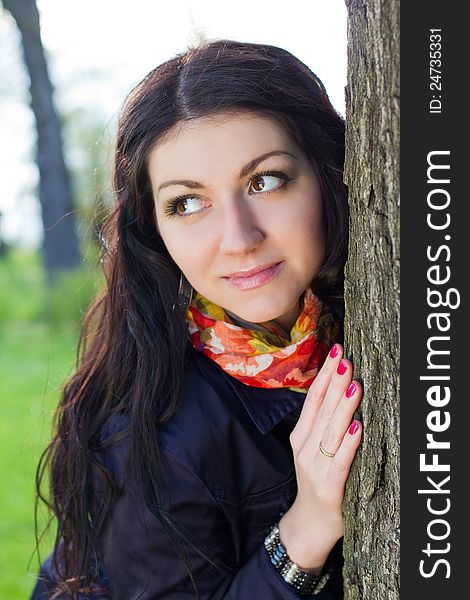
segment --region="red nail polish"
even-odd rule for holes
[[[337,373],[340,375],[342,375],[346,372],[347,368],[346,364],[341,360],[338,365],[337,369]]]
[[[347,398],[351,398],[351,396],[355,393],[356,389],[356,385],[352,382],[351,382],[346,391],[345,395]]]
[[[348,432],[350,435],[354,435],[357,431],[359,428],[358,422],[354,420],[351,424],[348,430]]]
[[[335,358],[338,355],[339,351],[339,350],[336,344],[334,344],[331,349],[329,355],[331,358]]]

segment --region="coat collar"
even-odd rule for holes
[[[269,432],[288,415],[303,405],[306,394],[286,388],[260,388],[247,385],[227,373],[217,364],[202,353],[190,346],[197,365],[203,376],[207,377],[206,367],[210,365],[217,371],[216,376],[223,376],[239,399],[257,428],[263,435]],[[200,361],[204,362],[203,366]]]

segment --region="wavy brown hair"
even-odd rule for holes
[[[272,118],[289,133],[310,160],[321,186],[326,234],[326,258],[313,283],[317,293],[342,318],[343,269],[347,251],[348,210],[346,190],[342,178],[344,155],[344,122],[329,101],[324,85],[306,65],[284,49],[268,45],[217,39],[194,47],[155,68],[130,92],[122,108],[118,126],[113,175],[115,205],[102,230],[105,287],[84,316],[78,347],[76,372],[65,382],[54,422],[54,437],[42,456],[37,471],[37,497],[49,505],[57,524],[53,562],[58,582],[57,596],[76,598],[79,589],[86,589],[96,576],[99,563],[97,540],[119,490],[115,480],[100,459],[100,430],[111,415],[126,415],[128,422],[129,449],[126,479],[165,527],[181,552],[197,596],[197,591],[178,530],[161,512],[160,484],[161,479],[159,450],[155,440],[157,426],[169,420],[178,408],[181,396],[187,337],[184,315],[172,308],[177,299],[180,272],[168,252],[156,228],[153,199],[147,168],[149,153],[179,123],[225,111],[247,109]],[[49,493],[41,492],[45,473],[49,473]],[[100,502],[93,503],[95,489],[100,488]]]

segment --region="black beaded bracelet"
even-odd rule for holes
[[[329,572],[319,575],[304,571],[295,563],[291,561],[280,539],[278,523],[275,523],[269,530],[265,538],[264,543],[272,564],[286,582],[292,586],[300,595],[316,595],[321,591],[327,582],[330,576]]]

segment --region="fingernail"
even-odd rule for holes
[[[341,360],[338,365],[337,369],[337,373],[340,375],[342,375],[346,372],[347,368],[346,364]]]
[[[335,358],[338,355],[339,351],[338,346],[335,344],[334,344],[331,349],[329,355],[331,358]]]
[[[346,397],[349,398],[355,393],[356,389],[356,385],[352,382],[351,382],[347,389],[346,393],[345,394]]]
[[[348,430],[348,431],[350,435],[354,435],[357,431],[359,428],[359,426],[357,422],[355,421],[353,421],[350,426]]]

